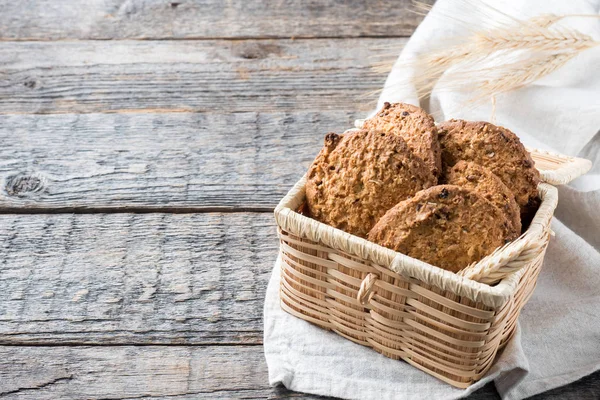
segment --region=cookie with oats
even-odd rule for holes
[[[508,220],[499,209],[479,194],[466,188],[453,185],[438,185],[419,192],[413,197],[401,202],[388,211],[377,223],[368,234],[368,240],[449,271],[457,272],[491,253],[497,248],[505,244],[510,236],[509,231]]]
[[[399,202],[413,195],[420,190],[436,185],[437,180],[423,162],[410,151],[406,143],[399,137],[388,133],[364,130],[351,130],[342,135],[328,133],[325,138],[325,144],[308,171],[306,185],[306,199],[308,211],[311,217],[329,225],[361,237],[366,237],[367,233],[385,212]]]
[[[521,224],[519,207],[515,200],[514,195],[508,187],[494,174],[488,169],[475,163],[463,161],[460,161],[451,168],[444,171],[443,183],[464,187],[478,193],[497,207],[508,218],[511,240],[517,238],[521,232]]]
[[[476,121],[451,120],[438,125],[438,135],[442,151],[442,161],[445,166],[451,167],[461,160],[474,162],[491,170],[513,192],[516,201],[520,208],[522,225],[527,226],[535,214],[539,206],[540,202],[537,186],[540,181],[540,176],[529,153],[514,133],[507,129],[487,122]]]
[[[402,138],[416,155],[422,159],[435,176],[439,176],[441,172],[441,151],[437,136],[437,129],[434,120],[426,111],[419,107],[410,104],[402,103],[397,103],[391,104],[386,102],[383,107],[376,115],[369,119],[365,120],[363,129],[376,130],[393,134]]]

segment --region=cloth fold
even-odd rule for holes
[[[551,227],[557,235],[550,242],[536,290],[522,311],[516,333],[483,379],[465,390],[457,389],[403,362],[389,359],[368,348],[356,344],[285,313],[279,306],[279,259],[276,263],[266,294],[264,314],[264,346],[271,385],[282,384],[292,390],[349,399],[453,399],[465,397],[492,380],[503,399],[522,399],[569,383],[600,369],[600,241],[600,76],[600,46],[580,54],[560,69],[529,86],[497,97],[496,122],[514,131],[526,145],[590,159],[595,164],[590,173],[559,189],[559,205]],[[397,65],[419,53],[431,50],[434,43],[449,37],[464,34],[467,28],[444,16],[455,12],[457,0],[439,0],[402,51]],[[505,0],[492,3],[495,7],[509,14],[525,18],[541,14],[599,14],[600,0],[588,1],[529,1]],[[464,94],[434,90],[426,104],[419,104],[437,116],[438,122],[450,118],[489,120],[492,112],[491,103],[472,109],[462,108]],[[401,101],[419,105],[415,88],[405,84],[415,73],[408,68],[397,68],[389,76],[379,102]],[[572,19],[567,23],[600,41],[600,20],[591,18]]]

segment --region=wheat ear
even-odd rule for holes
[[[415,73],[410,82],[395,84],[398,88],[410,84],[414,85],[422,98],[427,97],[434,87],[438,90],[470,90],[474,94],[470,100],[473,104],[531,83],[559,69],[579,53],[600,44],[590,36],[576,30],[556,25],[562,18],[579,17],[599,18],[599,15],[575,14],[560,15],[544,14],[525,20],[519,20],[484,3],[462,0],[469,13],[495,18],[499,21],[488,29],[476,31],[456,45],[446,47],[417,57],[405,63],[398,64],[399,68],[409,67]],[[389,71],[391,63],[379,62],[376,67],[378,71]],[[426,12],[432,8],[428,4],[415,3],[420,12]],[[462,23],[460,15],[445,16]],[[495,64],[493,68],[486,67],[491,64]]]

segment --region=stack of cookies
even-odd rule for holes
[[[306,187],[306,211],[309,216],[324,223],[447,270],[456,272],[481,259],[499,247],[517,238],[532,219],[539,205],[537,185],[540,179],[531,157],[515,134],[504,128],[485,122],[450,120],[436,126],[432,117],[419,107],[401,103],[387,104],[373,117],[365,121],[362,129],[348,131],[341,135],[330,133],[325,136],[325,145],[308,171]]]

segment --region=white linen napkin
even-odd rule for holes
[[[464,397],[493,380],[502,399],[522,399],[570,383],[600,368],[600,66],[600,47],[583,53],[555,72],[531,85],[497,98],[496,122],[516,132],[526,145],[590,159],[595,164],[589,174],[559,189],[559,204],[552,227],[556,235],[551,240],[535,292],[522,311],[517,332],[483,379],[465,390],[457,389],[401,361],[395,361],[285,313],[279,306],[279,259],[276,264],[266,294],[264,313],[264,349],[269,371],[270,385],[282,384],[291,390],[350,399],[452,399]],[[436,41],[462,33],[465,28],[440,14],[451,14],[461,2],[456,0],[439,0],[416,31],[398,60],[405,60],[417,53],[428,51]],[[494,6],[510,14],[525,18],[546,13],[563,14],[599,14],[600,1],[571,0],[531,1],[506,0],[493,2]],[[490,120],[491,104],[473,109],[461,109],[461,94],[433,90],[429,103],[420,105],[439,116],[438,121],[451,118]],[[412,72],[407,68],[394,70],[388,78],[379,103],[398,101],[419,104],[413,87],[397,84],[411,78]],[[573,18],[566,22],[596,39],[600,39],[600,20],[589,18]]]

